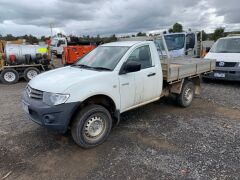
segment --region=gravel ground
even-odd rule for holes
[[[216,81],[210,81],[210,82],[206,84],[202,87],[202,91],[203,95],[202,94],[201,98],[226,107],[230,107],[235,109],[239,109],[240,107],[240,82],[230,82],[224,81],[226,82]]]
[[[20,104],[20,95],[26,85],[25,81],[14,85],[8,86],[0,84],[0,173],[0,179],[5,176],[9,179],[102,179],[240,179],[240,83],[213,82],[206,84],[202,84],[202,94],[194,100],[193,105],[187,109],[179,108],[170,100],[164,99],[129,112],[123,114],[121,124],[114,128],[108,140],[103,144],[91,150],[84,150],[75,145],[69,133],[62,135],[53,132],[41,127],[27,119],[22,110]]]

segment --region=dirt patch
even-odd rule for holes
[[[223,114],[223,115],[232,119],[239,120],[240,120],[240,110],[227,108],[223,107],[216,107],[216,111]]]
[[[155,148],[159,150],[175,150],[176,147],[173,145],[169,144],[169,141],[168,143],[165,137],[157,137],[159,138],[149,136],[147,135],[142,134],[138,134],[132,139],[138,141],[139,144],[143,144],[142,143],[148,146]]]
[[[77,179],[86,177],[90,171],[96,167],[98,163],[97,154],[98,153],[94,150],[89,150],[87,151],[81,150],[77,147],[70,151],[66,151],[56,150],[42,154],[37,157],[31,161],[31,163],[33,167],[30,174],[28,174],[32,177],[30,178],[29,179],[47,179],[49,178],[49,174],[57,179],[65,179],[70,177],[74,179]],[[30,176],[22,174],[19,174],[18,178],[23,179],[28,179],[28,178]]]

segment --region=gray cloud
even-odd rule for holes
[[[55,31],[61,31],[68,34],[76,34],[80,35],[87,34],[93,35],[100,34],[126,33],[162,29],[167,28],[175,22],[183,23],[186,28],[211,30],[222,25],[230,29],[240,29],[238,26],[240,23],[240,7],[237,0],[211,0],[210,2],[206,0],[200,0],[196,1],[192,0],[147,0],[91,0],[37,0],[39,1],[25,0],[18,1],[12,0],[1,0],[0,9],[1,14],[0,19],[0,33],[24,34],[28,32],[36,35],[49,34],[49,25],[53,24]]]
[[[235,0],[214,0],[210,2],[211,5],[216,8],[217,11],[216,11],[219,16],[224,16],[225,18],[225,22],[228,23],[240,23],[240,10],[239,1]]]

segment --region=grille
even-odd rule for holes
[[[224,62],[224,64],[225,65],[221,66],[221,62],[216,62],[216,66],[219,67],[234,67],[238,64],[235,62]]]
[[[37,90],[32,88],[28,85],[26,89],[26,91],[29,97],[35,99],[40,99],[38,100],[43,99],[43,91]]]

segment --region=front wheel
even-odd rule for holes
[[[191,105],[194,97],[194,90],[195,92],[194,84],[192,82],[188,81],[187,81],[183,84],[182,91],[178,96],[177,99],[178,104],[182,107],[187,107]]]
[[[98,105],[89,105],[82,109],[75,118],[72,125],[71,129],[71,133],[74,140],[78,145],[84,148],[92,148],[103,143],[107,138],[108,137],[112,127],[112,118],[108,110],[102,106]]]

